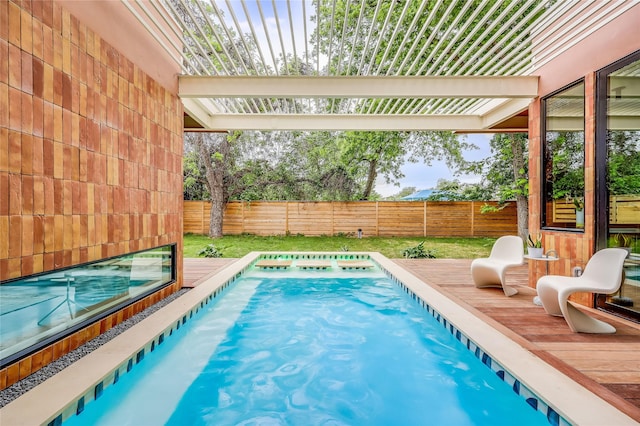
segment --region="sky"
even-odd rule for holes
[[[410,187],[415,187],[417,191],[424,189],[430,189],[435,187],[439,179],[444,179],[451,180],[456,179],[465,183],[476,183],[480,181],[480,176],[470,175],[465,175],[454,177],[453,172],[449,170],[445,163],[440,161],[433,161],[429,167],[422,162],[416,163],[405,162],[401,169],[405,177],[400,180],[399,186],[387,184],[380,177],[376,182],[375,191],[384,197],[395,195],[403,188]],[[467,141],[476,145],[480,149],[472,151],[467,151],[463,154],[466,160],[478,160],[486,158],[490,155],[489,139],[493,136],[490,134],[466,134]]]
[[[304,43],[304,16],[306,16],[307,24],[307,39],[311,38],[311,32],[315,31],[316,25],[309,20],[317,12],[311,0],[304,0],[305,9],[303,14],[303,1],[293,1],[288,3],[282,0],[268,1],[261,1],[259,9],[257,0],[247,0],[244,4],[246,12],[242,2],[235,0],[229,2],[217,0],[216,5],[223,11],[224,19],[231,28],[235,28],[232,15],[236,17],[243,33],[248,34],[252,33],[252,29],[247,18],[247,13],[251,20],[258,42],[260,51],[268,66],[277,68],[273,57],[277,58],[284,53],[296,53],[298,57],[305,58],[305,47],[309,49],[309,55],[313,46]],[[326,57],[321,54],[320,61],[321,65],[326,63]],[[277,14],[281,23],[279,30],[275,16]],[[271,46],[267,40],[266,32],[271,36]],[[264,19],[265,29],[260,13],[261,8]],[[280,30],[282,37],[276,37]],[[292,32],[295,39],[295,47],[292,37]],[[233,10],[233,15],[230,11],[229,5]]]

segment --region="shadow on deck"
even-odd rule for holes
[[[528,265],[508,270],[507,279],[518,288],[519,294],[506,298],[501,289],[478,289],[473,285],[470,272],[471,260],[461,259],[394,259],[395,262],[411,272],[427,284],[437,289],[522,346],[639,422],[640,422],[640,326],[592,309],[592,314],[614,325],[618,331],[611,335],[594,335],[571,332],[563,318],[548,316],[542,307],[532,304],[536,291],[528,286]],[[234,259],[184,259],[185,286],[192,287],[225,266],[234,262]]]

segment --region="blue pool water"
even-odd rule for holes
[[[354,272],[341,275],[323,272],[272,272],[252,271],[236,282],[219,300],[200,312],[151,353],[129,373],[122,375],[116,385],[108,387],[99,399],[86,405],[82,413],[68,420],[65,425],[355,425],[547,425],[547,418],[530,406],[426,312],[422,306],[380,272]]]

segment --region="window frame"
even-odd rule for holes
[[[595,228],[594,232],[595,250],[607,249],[610,211],[609,202],[609,195],[607,186],[608,176],[608,147],[607,143],[608,123],[608,100],[609,78],[610,74],[635,62],[640,61],[640,50],[637,50],[610,64],[600,69],[595,72],[595,154],[594,158],[595,176],[594,189],[596,206],[601,206],[595,209]],[[608,302],[607,295],[595,294],[593,307],[603,311],[615,314],[631,321],[640,322],[640,314],[624,306]]]
[[[52,274],[61,274],[93,265],[138,254],[142,254],[159,249],[168,248],[171,256],[170,275],[167,280],[151,287],[103,310],[98,310],[93,314],[75,323],[71,322],[60,330],[44,336],[32,344],[0,358],[0,368],[4,368],[42,349],[110,316],[115,313],[121,311],[139,301],[175,283],[177,279],[177,242],[165,244],[145,249],[94,260],[87,262],[76,264],[53,270],[45,271],[30,275],[18,277],[8,280],[0,281],[0,285],[11,285],[20,282],[24,282],[34,278],[45,277]]]
[[[608,171],[608,149],[607,142],[608,120],[607,116],[608,100],[608,78],[610,74],[632,63],[640,60],[640,49],[596,71],[595,76],[595,82],[596,86],[595,93],[595,155],[594,160],[595,176],[594,189],[596,206],[606,206],[595,210],[595,218],[596,222],[594,239],[597,250],[607,248],[607,232],[610,212],[608,200],[609,196],[607,187]]]
[[[551,98],[561,93],[581,84],[583,85],[583,112],[582,116],[583,124],[583,131],[586,140],[586,111],[585,78],[583,77],[552,92],[541,98],[540,113],[540,127],[541,125],[540,144],[540,185],[539,189],[540,193],[540,230],[567,232],[572,233],[580,233],[584,234],[585,228],[551,226],[547,225],[547,200],[546,196],[548,187],[545,177],[547,148],[547,101]],[[586,183],[586,169],[585,165],[586,153],[586,141],[583,147],[583,179]]]

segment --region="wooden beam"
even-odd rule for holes
[[[301,130],[349,130],[394,131],[447,130],[479,131],[484,129],[481,118],[472,115],[401,115],[327,114],[220,114],[211,116],[207,123],[209,130]]]
[[[179,97],[184,98],[355,98],[521,98],[532,99],[538,95],[538,76],[188,76],[179,76]]]

